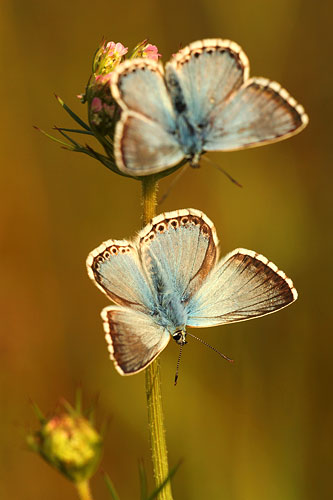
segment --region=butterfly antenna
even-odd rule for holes
[[[162,204],[166,199],[170,193],[174,186],[188,169],[189,164],[187,163],[184,167],[179,170],[177,174],[172,180],[169,185],[166,191],[161,197],[158,201],[158,205]]]
[[[205,345],[210,348],[218,354],[223,358],[228,361],[232,363],[234,362],[234,360],[230,358],[223,354],[215,348],[206,342],[192,334],[188,332],[187,331],[187,335],[188,335],[194,338],[199,341]]]
[[[178,377],[179,368],[182,351],[182,347],[184,346],[180,345],[180,348],[177,364],[175,378],[174,383],[175,387],[177,385]]]
[[[232,182],[239,187],[243,187],[237,180],[233,178],[230,174],[217,164],[210,159],[210,158],[203,156],[201,158],[211,164],[218,170],[222,173]]]

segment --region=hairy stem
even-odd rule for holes
[[[157,359],[149,365],[145,371],[145,380],[148,414],[148,418],[150,441],[152,456],[153,470],[156,486],[159,486],[169,474],[163,410],[162,405],[161,387],[160,368],[159,359]],[[143,178],[142,185],[143,224],[147,224],[156,214],[157,196],[157,180],[156,176],[152,175]],[[170,482],[169,481],[158,495],[158,500],[172,500],[172,494]]]
[[[77,490],[80,500],[93,500],[92,494],[91,493],[90,486],[88,481],[82,481],[84,482],[77,483],[76,486]]]

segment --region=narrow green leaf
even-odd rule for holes
[[[74,145],[78,148],[82,149],[82,146],[69,136],[64,132],[62,131],[64,130],[57,128],[59,127],[54,127],[55,131],[56,130],[67,139]]]
[[[90,127],[77,115],[69,108],[59,96],[55,94],[56,99],[57,99],[60,104],[71,117],[83,128],[88,131],[91,131]]]
[[[81,134],[94,136],[94,133],[91,131],[75,129],[69,129],[61,127],[54,127],[55,130],[68,132]]]
[[[181,461],[173,467],[170,471],[168,475],[164,481],[163,481],[159,487],[157,487],[147,499],[148,500],[154,500],[163,489],[165,486],[171,479],[174,476],[178,469],[181,464]]]
[[[141,500],[146,500],[148,495],[147,488],[147,478],[143,460],[140,460],[138,465],[139,467],[140,487],[140,496]]]
[[[40,423],[43,424],[48,420],[46,418],[38,406],[35,402],[31,400],[30,402],[33,408],[35,414]]]
[[[43,134],[47,137],[55,142],[59,143],[67,148],[72,149],[73,149],[71,145],[51,135],[47,133],[43,130],[38,127],[34,126],[34,128]]]
[[[120,500],[120,499],[110,478],[108,474],[106,473],[104,473],[104,478],[108,489],[111,495],[113,500]]]
[[[80,386],[76,389],[75,400],[75,409],[78,414],[82,414],[82,387]]]

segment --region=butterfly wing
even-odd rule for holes
[[[176,110],[186,113],[191,123],[196,125],[199,129],[203,130],[209,125],[210,117],[216,107],[230,98],[241,86],[248,77],[249,66],[247,57],[237,44],[228,40],[212,39],[206,39],[191,44],[178,52],[166,66],[166,81]]]
[[[156,291],[160,289],[159,279],[167,283],[172,291],[176,293],[180,300],[186,301],[200,285],[214,265],[217,257],[217,247],[218,241],[213,223],[200,211],[193,209],[184,209],[162,214],[152,219],[151,223],[140,232],[138,244],[143,265],[152,279],[152,285]]]
[[[128,375],[137,373],[142,370],[153,361],[169,342],[170,336],[168,332],[162,327],[155,323],[151,316],[145,313],[125,307],[108,307],[103,310],[101,314],[103,321],[106,339],[111,358],[114,362],[117,371],[122,375]]]
[[[204,151],[223,150],[227,151],[262,145],[271,142],[281,140],[301,131],[309,121],[303,108],[278,83],[262,78],[249,78],[249,63],[246,55],[236,43],[227,40],[209,39],[192,43],[176,54],[166,68],[166,79],[174,104],[177,110],[177,102],[181,102],[183,111],[188,115],[189,119],[201,133]]]
[[[108,240],[90,253],[87,259],[87,268],[89,276],[94,282],[111,300],[120,305],[129,306],[139,309],[144,310],[152,308],[154,302],[152,293],[147,279],[141,265],[136,246],[125,240]]]
[[[121,171],[131,175],[146,175],[158,172],[177,164],[183,159],[184,155],[177,139],[174,110],[164,82],[163,68],[159,63],[145,59],[137,59],[126,61],[118,66],[112,75],[111,92],[122,110],[122,114],[116,126],[114,141],[114,151],[116,163]]]
[[[199,327],[205,327],[226,324],[250,319],[271,313],[288,305],[297,299],[297,294],[292,282],[277,266],[261,255],[245,249],[237,249],[221,260],[192,299],[188,305],[188,326]]]
[[[302,106],[284,89],[276,82],[272,82],[264,78],[251,78],[235,94],[215,108],[210,116],[210,122],[205,132],[204,147],[205,151],[223,150],[228,151],[257,146],[281,140],[301,131],[308,124],[308,118]]]

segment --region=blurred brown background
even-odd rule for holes
[[[278,80],[303,104],[310,117],[310,126],[295,138],[259,149],[210,155],[245,187],[239,189],[205,161],[199,171],[189,170],[159,210],[163,211],[189,207],[201,209],[215,222],[223,254],[239,246],[262,252],[294,279],[300,299],[288,309],[262,319],[198,332],[205,340],[235,359],[234,367],[192,340],[184,351],[178,388],[173,385],[178,348],[172,341],[161,357],[167,434],[171,465],[184,460],[173,484],[175,500],[303,500],[332,499],[330,425],[332,421],[331,366],[333,338],[328,322],[332,307],[329,297],[332,227],[330,210],[332,203],[332,130],[329,109],[332,92],[330,40],[333,9],[330,3],[293,0],[277,2],[236,0],[232,2],[192,0],[102,2],[2,0],[1,5],[1,129],[1,325],[0,498],[70,500],[76,495],[70,484],[25,448],[23,435],[37,426],[28,399],[36,400],[44,411],[52,410],[61,396],[73,401],[76,386],[81,382],[87,401],[100,394],[99,417],[111,417],[102,467],[111,475],[122,500],[139,498],[137,462],[142,456],[150,469],[143,373],[126,379],[119,376],[108,359],[99,313],[108,300],[88,280],[84,260],[91,249],[107,238],[131,237],[140,227],[140,184],[120,178],[85,156],[64,151],[31,128],[35,124],[50,131],[54,124],[68,126],[72,123],[53,97],[54,91],[85,118],[85,109],[75,96],[85,89],[93,54],[103,36],[131,47],[146,37],[158,46],[165,62],[182,45],[204,37],[223,37],[237,41],[249,56],[252,74]],[[91,484],[96,500],[109,498],[102,478],[98,473]],[[171,178],[161,182],[162,194]]]

